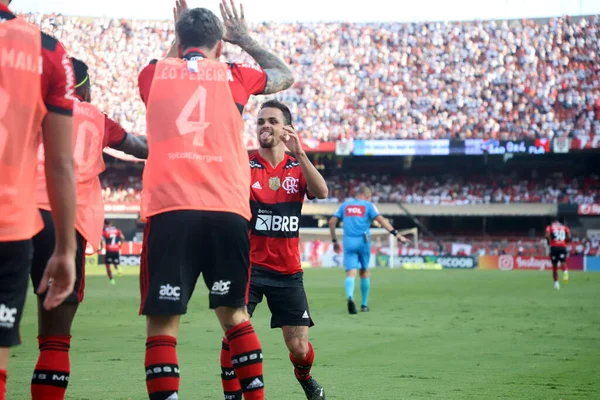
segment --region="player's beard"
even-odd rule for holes
[[[275,145],[275,133],[273,132],[268,132],[272,134],[271,135],[265,139],[262,138],[262,133],[259,133],[258,137],[259,143],[261,148],[268,149],[273,148]]]

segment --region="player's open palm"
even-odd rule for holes
[[[49,260],[45,270],[38,290],[38,294],[47,293],[44,303],[44,307],[47,311],[60,305],[73,291],[76,277],[75,268],[75,255],[70,253],[58,254],[55,252]]]
[[[302,150],[301,141],[297,133],[292,126],[284,126],[280,137],[282,141],[290,151],[294,154],[298,154]]]
[[[230,0],[230,5],[228,5],[227,0],[223,0],[220,4],[220,10],[224,23],[226,31],[225,35],[223,38],[224,41],[237,45],[241,43],[244,38],[248,37],[249,33],[249,30],[244,17],[244,9],[242,4],[240,4],[239,14],[234,1]]]

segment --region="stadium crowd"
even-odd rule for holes
[[[298,83],[278,97],[292,105],[295,126],[312,140],[329,141],[347,137],[376,139],[484,138],[514,139],[576,135],[600,135],[600,19],[596,17],[574,20],[564,17],[542,21],[482,21],[467,23],[384,23],[378,24],[310,23],[283,24],[270,22],[250,25],[257,39],[283,57],[293,68]],[[150,59],[163,56],[173,37],[172,23],[165,21],[146,21],[79,18],[56,15],[28,14],[28,18],[61,40],[72,55],[90,64],[94,85],[93,102],[132,133],[145,134],[144,108],[137,91],[137,75]],[[230,61],[251,61],[236,46],[227,46],[224,58]],[[258,104],[255,99],[248,105],[244,118],[253,122]],[[246,128],[246,139],[249,144],[255,139],[251,122]]]
[[[312,200],[318,202],[342,203],[345,199],[354,195],[353,190],[362,185],[367,185],[373,190],[373,199],[374,203],[401,202],[411,204],[457,204],[522,203],[560,203],[585,204],[600,203],[600,175],[592,175],[584,177],[567,177],[558,173],[536,178],[534,182],[515,173],[511,175],[495,174],[480,176],[461,177],[456,175],[402,176],[395,176],[379,174],[359,174],[343,173],[326,178],[329,189],[329,197],[324,200]],[[127,203],[140,201],[141,183],[141,169],[120,164],[123,170],[111,168],[101,176],[104,196],[106,203]]]

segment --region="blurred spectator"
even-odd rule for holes
[[[563,136],[591,136],[600,134],[600,20],[596,17],[579,19],[576,23],[566,16],[541,23],[534,21],[480,21],[465,23],[389,23],[367,24],[332,23],[263,23],[250,25],[257,39],[283,57],[294,68],[297,84],[277,97],[291,105],[295,126],[308,138],[320,141],[330,141],[342,138],[396,139],[481,138],[516,139]],[[150,59],[163,56],[173,37],[171,21],[139,21],[66,17],[61,15],[30,14],[26,17],[60,39],[70,53],[90,64],[94,87],[93,102],[130,132],[145,134],[145,109],[138,97],[137,75]],[[230,61],[251,61],[236,46],[227,45],[224,58]],[[249,102],[244,118],[253,122],[260,99]],[[248,123],[245,135],[246,144],[255,145],[253,123]]]

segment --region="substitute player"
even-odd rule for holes
[[[143,174],[142,217],[147,220],[144,235],[140,278],[141,296],[141,313],[147,316],[146,381],[149,397],[154,400],[176,399],[179,386],[179,368],[177,363],[176,342],[181,315],[186,313],[188,303],[201,273],[209,290],[209,306],[214,309],[229,342],[232,360],[245,399],[264,399],[264,387],[261,345],[246,312],[249,260],[248,220],[252,217],[249,204],[250,190],[250,172],[247,153],[241,139],[243,124],[241,113],[250,95],[275,92],[288,88],[293,82],[292,74],[284,63],[250,38],[243,14],[223,3],[221,9],[225,19],[226,35],[220,20],[208,9],[200,8],[185,10],[185,3],[177,2],[176,13],[177,47],[182,58],[170,58],[152,63],[141,72],[139,79],[140,93],[147,107],[147,124],[149,155]],[[251,55],[266,70],[235,64],[218,63],[223,48],[222,39],[237,44]]]
[[[553,268],[553,272],[554,288],[559,291],[560,287],[558,276],[558,265],[560,262],[563,272],[563,281],[568,284],[567,246],[567,243],[571,241],[572,237],[570,229],[564,225],[556,218],[551,224],[546,227],[545,234],[546,241],[550,247],[550,256]]]
[[[116,283],[112,274],[111,266],[116,270],[119,277],[123,275],[122,274],[119,268],[122,242],[124,242],[125,238],[122,232],[119,228],[113,226],[111,221],[106,220],[104,224],[104,229],[102,233],[102,238],[101,247],[105,249],[104,263],[110,283],[114,285]]]
[[[309,327],[313,325],[304,288],[299,248],[299,230],[302,205],[306,195],[323,199],[327,197],[328,190],[325,180],[312,164],[301,146],[300,140],[292,125],[292,119],[289,107],[273,99],[262,104],[257,120],[257,138],[260,144],[258,152],[250,155],[251,180],[252,184],[250,201],[252,212],[250,235],[250,259],[252,270],[248,303],[248,311],[250,316],[265,296],[272,315],[270,328],[281,328],[295,374],[308,399],[325,399],[324,390],[310,374],[315,352],[309,340]],[[222,379],[225,399],[241,399],[241,387],[231,363],[230,347],[227,338],[224,338],[221,351]],[[286,155],[286,147],[293,153],[294,157]]]
[[[43,228],[43,223],[37,211],[35,193],[36,158],[40,139],[48,155],[45,162],[49,196],[57,229],[56,240],[37,291],[48,293],[43,306],[47,311],[61,304],[73,289],[75,278],[74,260],[76,245],[73,227],[75,220],[75,184],[71,135],[74,81],[72,64],[63,47],[56,39],[41,33],[39,29],[12,14],[8,8],[9,0],[0,0],[0,48],[3,52],[0,67],[0,265],[0,400],[5,400],[7,370],[10,347],[20,344],[19,327],[26,296],[27,283],[33,252],[31,238]],[[48,289],[50,278],[53,284]],[[43,135],[39,133],[43,126]]]
[[[71,326],[79,305],[83,299],[85,282],[85,253],[86,243],[92,244],[94,251],[98,249],[104,216],[104,208],[99,175],[105,168],[102,156],[102,149],[107,146],[129,153],[139,158],[147,157],[147,144],[125,132],[119,125],[89,103],[91,99],[91,88],[87,65],[78,59],[72,58],[75,73],[76,87],[76,100],[73,112],[73,131],[77,201],[76,206],[76,219],[74,225],[77,244],[77,251],[73,259],[76,267],[76,279],[74,288],[63,304],[50,311],[46,310],[42,307],[44,296],[38,296],[38,338],[40,352],[31,383],[32,400],[63,399],[69,382],[70,370],[69,352],[71,337]],[[55,229],[51,216],[51,205],[48,201],[43,163],[44,152],[42,148],[38,155],[37,204],[44,223],[44,229],[33,238],[34,254],[31,271],[31,277],[34,289],[40,285],[45,266],[52,253],[52,249],[56,240]]]
[[[355,198],[350,198],[343,203],[329,222],[330,232],[335,251],[339,253],[339,244],[337,240],[335,230],[339,221],[343,221],[343,228],[344,262],[346,274],[345,283],[345,288],[348,305],[348,312],[355,315],[357,311],[354,301],[354,292],[356,273],[356,269],[360,269],[361,312],[369,312],[368,300],[370,289],[370,274],[368,269],[370,260],[371,244],[370,227],[374,219],[401,242],[408,242],[408,240],[399,234],[386,219],[381,216],[375,205],[371,202],[372,192],[367,186],[361,186]]]

